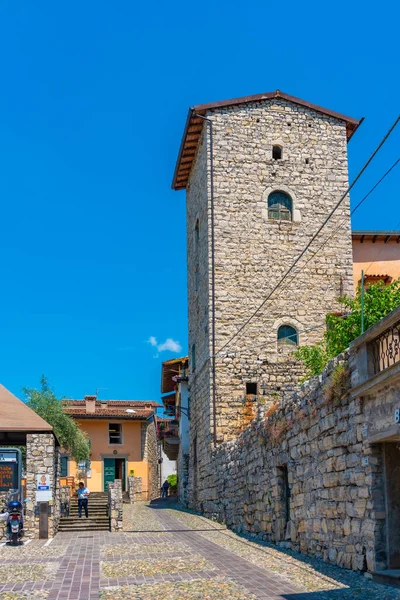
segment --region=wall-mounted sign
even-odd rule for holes
[[[18,489],[19,485],[18,476],[18,464],[15,462],[0,462],[0,492],[7,492],[12,489],[14,490]]]
[[[0,462],[11,462],[16,463],[17,461],[17,453],[15,452],[1,452],[0,450]]]
[[[48,474],[39,474],[41,475],[37,475],[37,490],[40,491],[49,491],[50,489],[50,475]]]
[[[22,460],[21,451],[16,448],[4,448],[0,448],[0,492],[9,492],[10,490],[17,491],[19,497],[21,489],[21,470]]]
[[[395,412],[394,421],[395,419],[395,424],[399,424],[400,422],[400,409],[396,409]]]

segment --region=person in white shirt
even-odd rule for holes
[[[86,518],[88,518],[88,498],[90,494],[90,492],[83,482],[80,482],[78,488],[77,492],[78,498],[78,515],[80,519],[82,516],[82,506],[84,509]]]

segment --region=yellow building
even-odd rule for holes
[[[375,230],[373,231],[352,231],[353,257],[354,288],[357,289],[361,281],[361,271],[364,270],[364,279],[366,286],[377,281],[382,281],[387,284],[400,277],[400,232],[396,230],[392,231]]]
[[[85,396],[84,400],[66,400],[65,411],[77,421],[82,430],[87,433],[90,444],[90,459],[87,464],[78,464],[66,455],[61,458],[61,477],[73,476],[75,481],[84,480],[91,492],[101,492],[107,490],[108,483],[117,479],[122,479],[123,489],[127,490],[127,476],[134,475],[142,478],[143,498],[152,498],[159,487],[158,476],[158,444],[156,436],[154,417],[155,410],[160,404],[150,401],[98,400],[96,396]]]

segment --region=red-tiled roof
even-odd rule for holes
[[[204,124],[204,119],[195,115],[205,115],[210,111],[222,108],[275,99],[284,100],[311,110],[334,118],[346,124],[347,139],[349,140],[359,125],[361,121],[308,102],[280,91],[281,90],[216,102],[194,106],[190,108],[185,127],[176,166],[172,184],[172,188],[176,190],[185,189],[188,181],[193,161],[197,150],[197,146]]]
[[[85,408],[80,408],[73,406],[64,408],[66,413],[74,417],[88,419],[114,418],[134,420],[146,419],[155,413],[152,408],[144,409],[135,409],[135,413],[127,413],[125,409],[117,408],[99,408],[93,413],[88,413]]]
[[[119,400],[106,400],[102,401],[96,400],[94,396],[87,399],[81,400],[64,400],[64,409],[66,413],[72,416],[88,419],[110,418],[110,417],[134,420],[146,419],[155,413],[155,409],[163,405],[153,401]],[[129,409],[135,411],[130,413]]]
[[[101,406],[106,404],[109,406],[119,406],[133,407],[135,406],[142,407],[146,405],[150,405],[153,407],[161,407],[162,405],[154,401],[150,400],[105,400],[101,401],[96,399],[96,407]],[[70,405],[77,406],[85,406],[86,400],[84,399],[79,400],[73,399],[66,399],[64,401]]]

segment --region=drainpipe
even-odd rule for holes
[[[211,229],[211,335],[212,351],[211,360],[212,382],[212,399],[213,421],[213,436],[214,448],[217,442],[216,425],[216,366],[215,315],[215,243],[214,220],[214,179],[213,156],[213,124],[211,119],[197,113],[193,113],[195,117],[197,117],[205,121],[209,127],[210,139],[210,189]]]

